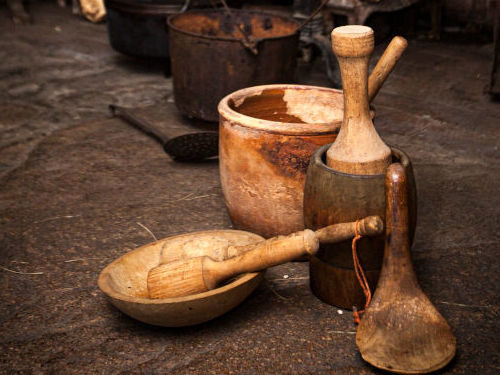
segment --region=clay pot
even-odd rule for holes
[[[385,174],[371,175],[359,175],[337,172],[326,165],[326,153],[330,145],[325,145],[317,150],[312,157],[307,176],[304,193],[304,216],[305,226],[313,230],[332,224],[355,221],[366,216],[375,215],[385,218]],[[350,309],[354,306],[363,309],[365,297],[355,273],[351,245],[352,239],[339,243],[326,245],[322,244],[316,256],[312,256],[310,262],[310,276],[311,288],[315,295],[325,302],[343,308]],[[385,241],[384,234],[376,237],[364,237],[357,242],[358,256],[373,292],[382,263]],[[416,226],[417,208],[416,187],[410,158],[401,150],[391,147],[393,162],[401,163],[405,167],[408,180],[409,235],[412,242]]]
[[[307,168],[312,154],[317,148],[334,140],[342,122],[343,112],[343,91],[319,87],[294,85],[263,85],[239,90],[227,96],[218,105],[220,124],[219,153],[221,183],[226,206],[234,226],[268,237],[295,232],[304,229],[303,214],[303,192]]]

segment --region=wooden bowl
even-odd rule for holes
[[[312,154],[320,146],[333,142],[340,128],[343,116],[343,94],[340,90],[311,86],[284,84],[249,87],[232,93],[221,100],[218,107],[220,118],[219,158],[221,183],[225,201],[230,217],[235,227],[250,231],[266,237],[287,234],[304,229],[303,214],[303,192],[307,168]]]
[[[226,284],[206,292],[188,296],[164,299],[149,299],[147,288],[147,275],[149,270],[158,265],[162,249],[172,243],[184,238],[189,241],[181,241],[184,245],[188,243],[194,246],[201,245],[206,246],[207,241],[212,240],[219,245],[221,240],[227,240],[230,245],[245,245],[263,240],[263,238],[253,233],[235,230],[214,230],[197,232],[170,237],[145,245],[122,256],[111,263],[101,272],[98,281],[99,288],[107,295],[113,305],[127,315],[142,322],[154,325],[168,327],[178,327],[199,324],[215,318],[227,312],[237,306],[253,292],[263,278],[263,272],[243,274],[231,280]]]

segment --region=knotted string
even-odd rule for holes
[[[359,234],[359,220],[357,220],[355,224],[355,236],[352,242],[352,250],[354,266],[356,275],[365,295],[366,299],[364,309],[358,311],[355,307],[353,310],[354,323],[359,324],[361,319],[361,315],[363,314],[365,309],[369,306],[371,299],[371,293],[369,285],[366,277],[358,257],[356,245],[357,241],[363,236]]]

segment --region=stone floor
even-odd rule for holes
[[[172,80],[164,76],[162,64],[143,63],[120,55],[109,47],[105,24],[95,25],[71,16],[70,11],[47,2],[32,4],[33,26],[13,26],[4,7],[0,8],[0,276],[0,373],[46,374],[147,374],[164,373],[187,374],[295,374],[365,374],[380,373],[362,361],[355,344],[355,329],[351,314],[320,302],[309,290],[307,263],[291,263],[268,270],[265,281],[243,304],[224,316],[198,326],[179,329],[156,328],[130,319],[111,306],[97,286],[98,273],[113,259],[152,240],[144,225],[159,238],[197,230],[231,228],[221,195],[217,161],[183,164],[172,162],[157,143],[118,120],[107,118],[107,103],[143,108],[138,112],[168,132],[187,121],[178,114],[173,103]],[[401,147],[412,157],[418,187],[419,217],[412,257],[423,289],[450,324],[457,337],[457,356],[441,374],[495,374],[500,371],[499,350],[499,196],[500,166],[498,157],[500,106],[485,93],[490,71],[492,44],[451,41],[441,42],[410,40],[407,53],[375,99],[377,129],[388,143]],[[330,85],[317,63],[312,71],[302,67],[298,82]]]

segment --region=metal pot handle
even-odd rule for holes
[[[180,10],[179,13],[183,13],[188,10],[191,5],[191,0],[185,0],[184,4]]]
[[[297,27],[296,32],[300,31],[303,27],[313,19],[328,2],[330,0],[323,0],[322,2],[315,11],[308,16],[301,24]]]
[[[238,23],[233,13],[232,13],[225,0],[220,0],[226,12],[232,20],[232,22],[236,25],[237,29],[243,37],[240,41],[244,47],[251,51],[254,55],[258,55],[259,52],[257,46],[257,41],[252,38],[247,32],[242,25]]]

